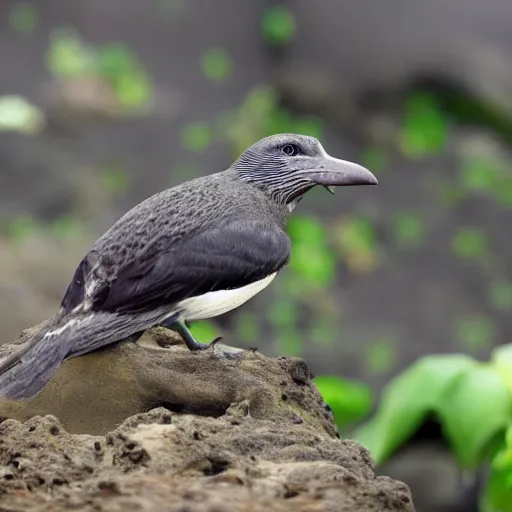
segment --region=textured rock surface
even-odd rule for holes
[[[355,442],[339,439],[330,413],[324,408],[321,397],[311,380],[312,376],[303,360],[291,358],[272,359],[254,351],[231,351],[225,347],[201,353],[190,353],[180,345],[160,346],[173,342],[161,328],[146,334],[136,343],[127,342],[103,351],[67,361],[41,394],[24,403],[0,402],[0,491],[3,510],[23,511],[56,511],[70,508],[81,511],[155,510],[183,512],[260,511],[414,511],[412,499],[407,485],[385,477],[376,477],[369,452]]]

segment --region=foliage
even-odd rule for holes
[[[222,82],[228,79],[232,71],[232,64],[228,53],[223,47],[212,47],[203,54],[201,61],[201,65],[204,75],[214,82]]]
[[[400,145],[403,153],[410,157],[422,157],[442,151],[446,145],[449,129],[448,120],[441,110],[436,97],[431,93],[427,91],[416,90],[411,92],[405,103],[404,110],[403,127],[400,136]]]
[[[301,215],[297,214],[289,220],[287,229],[293,244],[293,248],[292,257],[290,263],[290,268],[314,286],[324,287],[329,285],[333,280],[335,272],[335,261],[333,253],[329,250],[326,231],[322,223],[313,216]]]
[[[284,5],[275,5],[267,8],[264,12],[261,19],[261,27],[264,39],[269,44],[279,46],[288,43],[294,36],[296,29],[296,23],[293,14]]]
[[[220,335],[217,328],[212,322],[208,321],[197,321],[190,324],[190,331],[197,340],[202,343],[209,343],[215,338]]]
[[[260,138],[276,133],[291,132],[314,136],[321,139],[323,132],[323,121],[315,116],[302,116],[294,114],[288,109],[282,106],[277,92],[271,85],[261,84],[250,89],[244,99],[235,112],[229,112],[219,117],[217,124],[218,129],[232,146],[232,154],[235,159],[241,152]]]
[[[374,227],[371,221],[361,216],[354,215],[349,217],[339,218],[333,227],[333,243],[344,264],[348,267],[350,271],[356,274],[362,273],[367,273],[374,269],[378,262],[377,243],[377,238]]]
[[[341,431],[350,425],[360,420],[368,414],[373,405],[373,394],[370,387],[362,383],[341,378],[336,376],[325,375],[321,375],[314,378],[314,383],[318,388],[325,402],[331,407],[337,427]]]
[[[129,108],[140,107],[146,105],[152,95],[152,88],[151,81],[143,66],[128,46],[123,43],[109,43],[97,47],[83,41],[76,31],[69,27],[63,27],[52,32],[50,43],[46,56],[46,64],[51,74],[62,79],[72,79],[97,77],[107,82],[115,94],[120,105]]]
[[[385,389],[375,415],[355,432],[355,438],[370,450],[375,461],[379,464],[384,462],[402,447],[428,417],[433,416],[441,425],[444,435],[461,467],[465,469],[474,469],[483,464],[490,464],[490,477],[482,499],[483,509],[487,512],[507,511],[512,510],[512,436],[512,344],[495,349],[490,362],[483,363],[464,355],[427,356],[421,359],[399,375]]]
[[[13,243],[22,243],[30,238],[41,234],[47,236],[53,236],[59,239],[70,239],[81,236],[84,231],[84,225],[80,220],[72,216],[62,216],[52,222],[45,222],[27,215],[20,215],[9,220],[6,227],[6,234]]]
[[[455,235],[452,241],[452,250],[454,255],[462,259],[473,260],[478,260],[487,254],[489,247],[489,241],[482,229],[474,227],[467,227],[459,230]]]

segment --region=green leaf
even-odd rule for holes
[[[114,88],[117,98],[121,104],[130,107],[137,107],[146,104],[151,97],[152,87],[148,76],[140,70],[124,74],[119,76],[115,84]]]
[[[312,246],[303,244],[296,244],[292,253],[289,265],[290,269],[298,273],[313,285],[322,287],[331,284],[334,279],[336,264],[335,259],[329,250],[325,248]]]
[[[290,218],[287,227],[288,233],[294,243],[302,243],[310,245],[325,245],[327,238],[325,227],[318,219],[312,216],[298,214]]]
[[[350,217],[352,218],[343,219],[336,225],[333,234],[334,240],[342,257],[343,261],[352,272],[358,273],[362,273],[370,271],[375,267],[377,259],[376,249],[377,243],[377,239],[374,227],[370,221],[366,219],[357,217]]]
[[[402,246],[415,246],[419,244],[423,236],[423,227],[419,216],[412,212],[397,212],[393,218],[393,223],[394,237],[397,243]]]
[[[463,163],[461,170],[461,177],[463,185],[465,188],[471,191],[482,192],[490,192],[499,179],[500,172],[495,163],[490,161],[476,158],[472,158]]]
[[[275,5],[266,9],[263,14],[261,20],[261,28],[264,38],[269,44],[278,46],[288,43],[294,37],[296,30],[296,24],[294,16],[285,6],[279,5]]]
[[[197,341],[204,343],[208,343],[218,336],[218,331],[216,327],[212,322],[206,321],[197,321],[190,324],[190,331]]]
[[[488,478],[484,489],[481,496],[480,505],[479,509],[483,512],[512,512],[512,446],[509,440],[502,445],[502,446],[492,461]],[[512,427],[508,426],[506,438],[512,437]]]
[[[504,430],[510,420],[511,408],[511,397],[503,382],[492,367],[479,365],[463,373],[438,400],[437,407],[438,414],[445,434],[460,464],[466,468],[475,468],[483,460],[487,446],[492,440],[495,435]]]
[[[212,128],[208,123],[202,122],[195,123],[191,123],[185,127],[182,133],[182,143],[186,149],[199,152],[206,150],[212,142],[213,138],[213,132]]]
[[[446,117],[441,111],[435,96],[427,92],[419,91],[415,91],[405,102],[403,127],[401,133],[401,139],[400,143],[402,151],[409,156],[414,157],[420,157],[441,152],[445,147],[448,135],[448,125]]]
[[[377,464],[381,464],[389,457],[413,435],[429,413],[436,411],[438,403],[449,388],[460,376],[471,370],[476,366],[476,362],[464,355],[450,355],[448,356],[431,356],[425,357],[397,376],[384,390],[378,410],[374,417],[356,432],[356,440],[368,448]]]
[[[491,357],[491,364],[494,368],[505,384],[505,385],[512,395],[512,344],[507,344],[498,347],[493,350]]]
[[[302,215],[298,215],[289,220],[287,230],[294,244],[289,267],[294,271],[298,273],[305,278],[312,284],[316,286],[325,286],[330,284],[334,278],[336,265],[335,257],[327,245],[327,236],[324,226],[315,218],[311,216]]]
[[[452,240],[452,251],[454,255],[462,259],[473,260],[477,260],[486,255],[489,249],[489,242],[487,237],[481,229],[477,228],[463,228],[456,234]]]
[[[123,43],[110,43],[103,46],[97,53],[97,58],[96,67],[100,74],[108,81],[112,84],[116,83],[120,77],[133,72],[137,66],[137,59],[129,47]]]
[[[318,388],[324,400],[332,409],[337,426],[340,430],[350,424],[360,420],[369,413],[373,405],[373,394],[371,388],[367,385],[363,383],[340,378],[336,376],[321,375],[314,378],[314,383]]]
[[[46,56],[46,63],[49,70],[54,76],[63,77],[72,77],[81,76],[95,71],[96,61],[96,55],[90,48],[85,45],[74,30],[70,28],[63,28],[54,31],[51,35],[49,49]]]
[[[229,54],[226,49],[219,47],[212,47],[203,54],[201,61],[201,68],[206,77],[213,81],[221,82],[227,80],[231,74],[232,70],[232,63]]]

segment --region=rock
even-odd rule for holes
[[[296,358],[269,358],[256,351],[233,350],[223,346],[200,353],[190,352],[164,329],[156,329],[144,334],[136,343],[127,341],[94,353],[68,360],[41,393],[24,402],[0,401],[0,415],[5,419],[0,425],[0,493],[5,510],[52,512],[72,508],[79,511],[153,510],[202,512],[247,511],[413,511],[412,497],[406,485],[386,477],[376,477],[372,459],[365,448],[350,440],[340,440],[331,413],[327,411],[305,362]]]

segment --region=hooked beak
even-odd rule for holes
[[[326,154],[319,158],[315,167],[307,171],[308,178],[314,183],[322,186],[334,194],[334,187],[341,186],[378,185],[378,180],[369,170],[355,163],[334,158]]]

